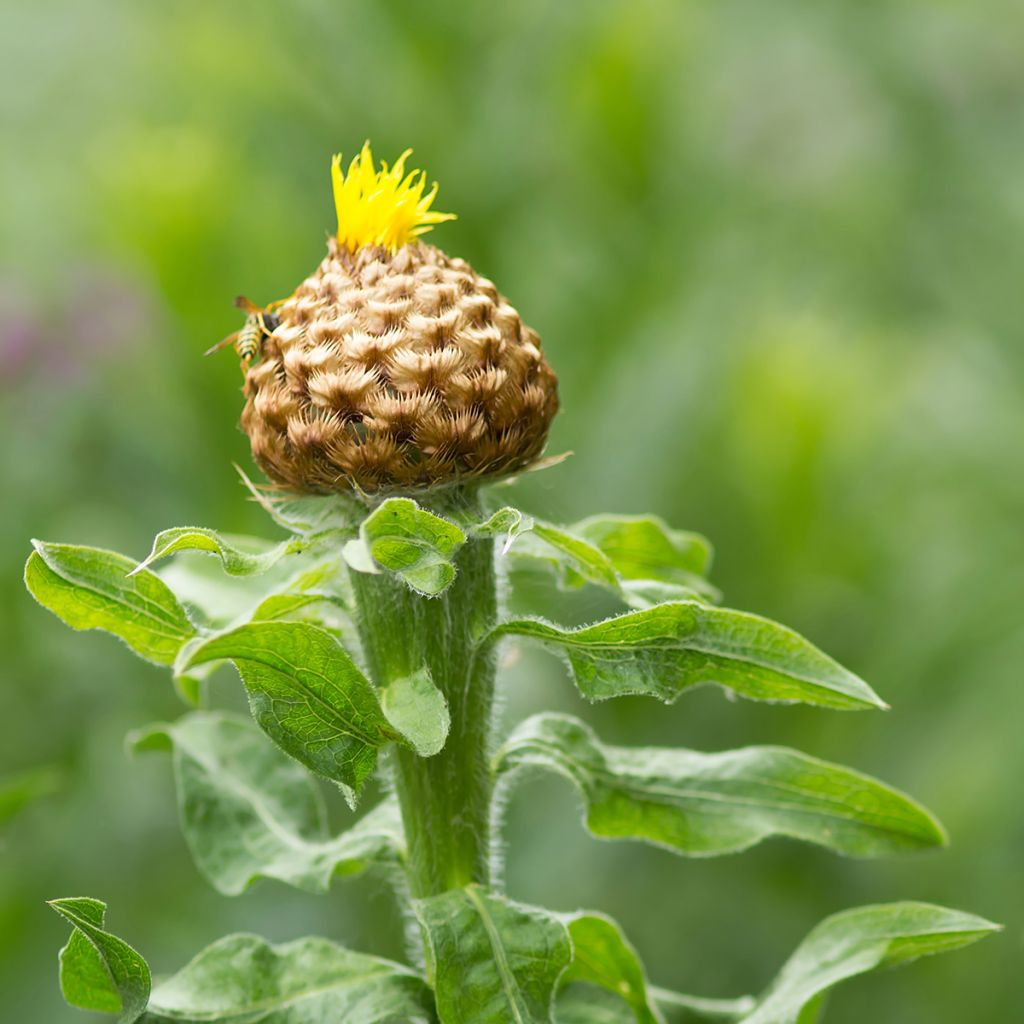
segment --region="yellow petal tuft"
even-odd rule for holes
[[[426,173],[417,169],[406,173],[405,164],[412,150],[404,151],[389,170],[386,162],[381,162],[380,170],[375,170],[371,145],[366,141],[361,151],[350,163],[347,172],[343,171],[340,153],[332,158],[332,181],[338,221],[337,242],[354,252],[365,246],[380,246],[393,252],[431,229],[437,223],[454,219],[456,215],[430,210],[439,189],[436,182],[426,194]]]

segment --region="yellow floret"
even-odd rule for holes
[[[391,168],[382,160],[380,170],[375,170],[372,152],[368,141],[350,164],[346,174],[342,169],[341,154],[334,155],[332,162],[332,181],[338,221],[337,240],[353,252],[365,246],[381,246],[393,252],[417,237],[432,229],[434,224],[456,218],[454,214],[437,212],[430,209],[438,190],[437,184],[425,195],[426,173],[418,170],[406,172],[405,163],[412,150],[405,150]]]

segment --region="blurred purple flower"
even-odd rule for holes
[[[76,384],[96,365],[130,352],[145,335],[153,318],[153,305],[145,289],[137,283],[109,269],[89,268],[66,275],[73,283],[64,301],[57,307],[44,308],[38,295],[30,295],[10,282],[0,283],[0,395],[35,390],[30,380],[40,374],[45,377],[47,387]]]

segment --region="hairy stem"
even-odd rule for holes
[[[497,608],[493,540],[471,538],[458,553],[455,563],[459,575],[441,597],[420,597],[394,576],[353,573],[359,629],[368,667],[378,687],[427,667],[435,686],[446,696],[452,725],[443,751],[426,759],[403,747],[394,752],[394,779],[406,832],[410,891],[414,897],[426,897],[471,883],[489,884],[491,784],[488,763],[494,690],[494,656],[477,656],[477,643],[494,625]]]

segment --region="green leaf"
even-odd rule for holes
[[[316,626],[300,622],[253,622],[187,646],[178,661],[175,672],[186,672],[194,666],[216,660],[230,659],[236,666],[248,691],[251,710],[259,726],[287,753],[318,774],[351,787],[356,793],[375,767],[377,748],[398,737],[382,713],[374,689],[333,635]]]
[[[506,554],[519,536],[532,530],[534,526],[533,518],[508,505],[499,509],[483,522],[467,524],[468,532],[474,536],[487,537],[504,537],[500,554]]]
[[[474,884],[415,902],[415,911],[425,932],[438,1013],[444,1024],[521,1024],[551,1021],[553,995],[559,977],[571,960],[571,945],[566,927],[553,913],[515,903]]]
[[[590,984],[575,982],[561,988],[556,998],[555,1017],[556,1024],[634,1024],[636,1018],[627,1003],[621,998],[604,989]]]
[[[428,669],[424,667],[417,672],[390,682],[381,692],[381,704],[383,712],[388,721],[421,757],[435,756],[443,747],[450,727],[450,716],[444,696],[433,683]]]
[[[129,578],[137,564],[120,554],[93,548],[33,541],[35,550],[28,560],[25,571],[25,583],[36,600],[76,630],[98,629],[113,633],[144,659],[163,665],[172,664],[183,643],[196,632],[184,609],[167,585],[154,574],[145,570]]]
[[[292,554],[259,576],[238,577],[226,575],[218,559],[193,551],[180,552],[157,567],[156,572],[206,631],[223,630],[256,620],[300,619],[339,633],[353,628],[348,617],[350,603],[348,574],[336,553],[326,558],[311,549],[299,554]]]
[[[557,574],[561,585],[568,588],[578,587],[588,582],[604,587],[618,594],[620,590],[619,580],[612,562],[596,547],[587,541],[553,525],[539,521],[535,521],[531,532],[523,537],[523,542],[512,551],[514,555],[533,559],[539,561]]]
[[[89,1010],[118,1014],[119,1024],[132,1024],[145,1012],[150,992],[151,981],[149,968],[145,961],[131,946],[103,929],[106,906],[103,902],[89,898],[67,898],[50,901],[49,905],[73,926],[71,938],[59,955],[60,983],[64,998],[70,1005]]]
[[[249,719],[226,713],[192,712],[172,724],[158,724],[132,734],[128,741],[134,751],[171,750],[182,830],[199,871],[221,894],[238,895],[260,877],[273,878],[311,892],[326,892],[334,875],[355,875],[375,863],[394,863],[402,854],[402,836],[396,803],[390,799],[362,818],[353,828],[337,837],[328,836],[323,800],[309,773],[270,742]]]
[[[591,913],[582,913],[564,918],[572,941],[573,959],[559,981],[560,985],[576,982],[584,982],[599,986],[613,993],[628,1005],[637,1024],[664,1024],[664,1019],[648,995],[647,979],[637,953],[613,920],[605,916]]]
[[[703,577],[710,563],[710,547],[705,539],[695,534],[672,530],[657,517],[596,516],[564,529],[541,522],[532,523],[532,530],[511,553],[516,558],[538,563],[557,574],[561,586],[571,589],[588,582],[608,589],[632,607],[643,608],[660,602],[721,597]],[[503,509],[491,519],[503,515],[507,521],[514,509]]]
[[[879,856],[942,845],[946,841],[941,827],[927,811],[905,795],[869,777],[793,750],[777,747],[753,747],[710,755],[681,749],[615,747],[602,744],[589,727],[577,719],[561,714],[540,714],[523,722],[495,757],[499,772],[508,772],[525,767],[540,767],[562,774],[576,785],[585,799],[587,829],[597,837],[639,839],[688,856],[710,856],[742,851],[771,836],[785,836],[821,845],[847,855],[865,857]]]
[[[309,620],[315,606],[320,606],[316,611],[316,618],[322,622],[326,612],[330,612],[330,618],[338,625],[348,621],[348,614],[351,604],[346,585],[347,580],[340,560],[335,554],[300,571],[283,583],[270,591],[251,613],[250,621],[265,621],[295,618]]]
[[[254,610],[251,616],[251,621],[269,621],[299,618],[312,607],[326,602],[340,607],[344,607],[335,596],[317,592],[282,592],[269,595]]]
[[[173,676],[173,682],[175,690],[182,702],[192,708],[203,709],[209,706],[210,679],[215,674],[219,667],[219,663],[208,663],[191,669],[187,674],[178,674]]]
[[[60,790],[63,779],[62,771],[54,765],[42,765],[29,768],[19,772],[0,777],[0,825],[12,819],[31,803],[52,795]]]
[[[816,1007],[816,1001],[839,982],[875,969],[893,967],[926,955],[957,949],[970,944],[997,930],[998,926],[976,916],[924,903],[903,902],[857,908],[829,917],[811,931],[782,969],[776,980],[751,1013],[742,1018],[742,1024],[804,1024],[815,1018],[801,1015],[803,1010]]]
[[[702,535],[672,529],[660,518],[652,516],[599,515],[584,520],[570,527],[571,531],[602,551],[624,580],[649,580],[679,585],[698,590],[707,585],[704,579],[710,567],[712,551],[709,543]]]
[[[443,592],[455,578],[454,556],[467,539],[465,533],[453,523],[421,508],[410,498],[389,498],[380,504],[361,524],[359,539],[347,543],[343,550],[346,561],[355,571],[373,572],[377,566],[395,573],[413,590],[426,596],[435,596]]]
[[[224,570],[230,576],[250,576],[264,573],[286,555],[301,552],[306,542],[296,538],[272,545],[256,538],[232,538],[233,543],[211,529],[195,527],[179,527],[163,531],[155,538],[149,555],[132,571],[131,575],[140,572],[156,562],[176,553],[187,551],[195,551],[217,555]]]
[[[522,619],[501,623],[491,634],[492,639],[505,635],[529,636],[566,658],[579,690],[593,702],[630,694],[651,695],[671,704],[686,688],[715,683],[749,699],[789,703],[798,702],[840,709],[886,707],[868,685],[793,631],[765,618],[733,610],[710,607],[697,602],[673,602],[625,614],[581,629],[563,629],[538,620]]]
[[[147,1021],[187,1024],[310,1024],[376,1024],[433,1020],[431,993],[420,975],[398,963],[347,950],[323,938],[305,938],[275,946],[256,936],[241,934],[224,937],[200,953],[183,969],[153,989]]]

